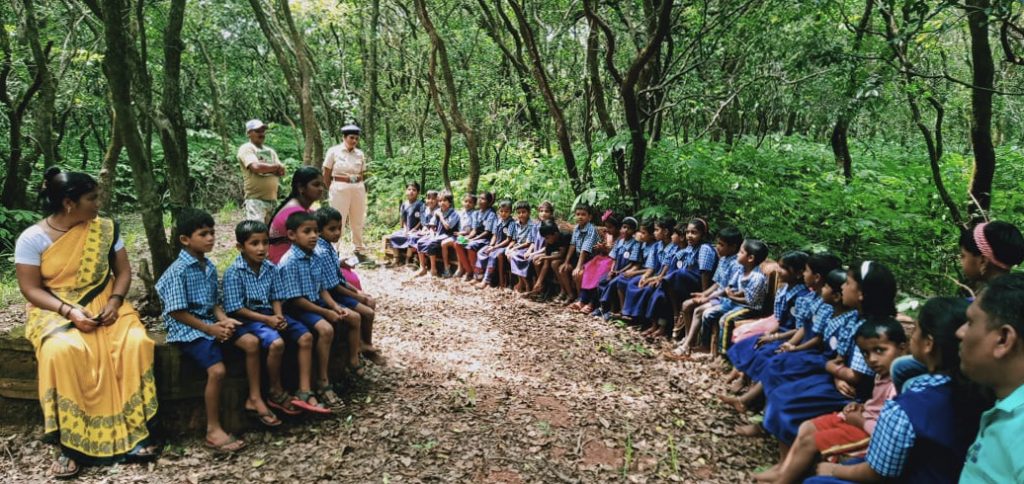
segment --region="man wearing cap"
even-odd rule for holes
[[[279,180],[285,173],[285,169],[274,150],[264,144],[267,127],[263,122],[254,118],[246,123],[246,133],[249,141],[241,146],[238,151],[237,156],[240,162],[244,184],[244,202],[245,220],[258,220],[268,224],[277,201]]]
[[[356,125],[347,125],[342,128],[343,143],[330,148],[326,153],[323,168],[324,183],[330,187],[329,192],[330,205],[339,211],[343,218],[343,224],[347,222],[352,232],[352,238],[356,256],[361,263],[370,259],[364,252],[363,231],[367,208],[367,192],[364,182],[366,175],[366,158],[364,152],[357,148],[361,131]]]

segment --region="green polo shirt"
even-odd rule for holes
[[[960,484],[989,483],[1024,483],[1024,405],[1024,385],[1021,385],[1007,397],[996,402],[995,406],[982,414],[978,436],[968,451],[966,462],[960,477]]]

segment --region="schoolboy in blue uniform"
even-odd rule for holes
[[[320,267],[322,280],[336,302],[342,306],[358,313],[360,320],[359,330],[362,354],[376,364],[383,364],[383,360],[378,351],[372,344],[372,332],[375,319],[375,298],[348,283],[340,269],[338,253],[334,247],[342,235],[341,213],[332,207],[325,206],[318,209],[316,213],[320,235],[313,253]],[[357,366],[354,370],[359,373],[361,366]]]
[[[692,293],[688,299],[683,302],[680,313],[680,320],[676,322],[675,332],[687,331],[686,336],[673,352],[676,356],[688,355],[690,351],[690,344],[700,326],[700,318],[695,317],[696,310],[700,308],[708,309],[718,304],[718,299],[725,294],[725,289],[731,280],[734,273],[742,269],[736,262],[736,256],[739,251],[744,240],[742,234],[737,228],[729,226],[720,230],[717,236],[715,249],[719,256],[718,266],[712,278],[713,284],[704,291],[697,293]]]
[[[335,326],[340,331],[355,329],[357,346],[360,320],[358,313],[344,309],[334,301],[319,274],[319,267],[313,255],[319,238],[316,216],[306,212],[295,212],[286,219],[287,234],[293,245],[282,258],[279,267],[281,285],[279,297],[287,301],[285,309],[289,324],[303,324],[318,337],[315,347],[318,368],[315,395],[302,391],[297,392],[296,397],[314,406],[329,409],[340,408],[344,404],[333,390],[328,374],[331,348],[335,338]],[[354,361],[353,366],[358,366],[358,347],[350,356]]]
[[[465,194],[462,199],[464,207],[456,212],[459,220],[458,230],[455,238],[447,239],[442,242],[441,252],[447,252],[450,248],[456,253],[458,269],[452,277],[459,278],[464,276],[469,265],[468,256],[464,250],[461,250],[462,246],[467,243],[477,224],[479,213],[475,210],[476,204],[476,196],[472,194]],[[458,243],[461,239],[462,244]]]
[[[298,415],[303,405],[284,390],[281,381],[281,371],[285,345],[282,336],[298,348],[299,381],[308,383],[310,379],[312,346],[313,339],[307,328],[300,324],[289,324],[283,314],[283,305],[277,294],[278,276],[277,267],[267,260],[269,237],[267,225],[259,221],[247,220],[238,224],[235,229],[237,246],[240,253],[235,260],[225,271],[223,285],[223,308],[226,313],[242,323],[235,334],[251,334],[259,338],[260,346],[267,351],[266,363],[269,386],[268,405],[288,415]],[[246,353],[246,368],[249,379],[249,400],[246,405],[247,410],[254,410],[263,425],[273,427],[279,425],[280,421],[262,405],[259,373],[261,364],[258,352]],[[300,384],[300,390],[309,388]]]
[[[556,274],[565,296],[561,302],[569,303],[576,300],[578,296],[584,265],[592,254],[594,245],[598,242],[599,236],[597,229],[590,223],[592,218],[591,207],[585,204],[581,203],[576,206],[574,211],[577,224],[572,234],[567,255]]]
[[[762,311],[767,290],[767,279],[760,269],[760,265],[767,257],[769,249],[763,241],[750,239],[745,241],[737,257],[737,262],[743,269],[734,273],[730,286],[726,288],[725,298],[718,307],[718,315],[713,311],[705,312],[703,323],[710,337],[713,325],[718,324],[719,336],[718,344],[711,348],[713,355],[726,352],[731,345],[736,321],[756,315]]]
[[[186,208],[179,213],[175,233],[182,248],[177,259],[168,268],[157,282],[156,289],[164,305],[162,317],[167,332],[166,341],[175,344],[189,358],[206,371],[207,381],[204,393],[207,420],[206,446],[221,452],[235,452],[245,448],[245,442],[225,432],[220,422],[220,398],[223,381],[226,373],[221,345],[230,342],[248,352],[259,352],[259,339],[250,333],[236,337],[236,332],[241,325],[239,321],[228,317],[218,303],[218,278],[215,266],[205,257],[214,247],[214,221],[209,214],[200,210]]]

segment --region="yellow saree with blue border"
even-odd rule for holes
[[[25,336],[34,346],[38,362],[39,397],[44,417],[45,440],[56,442],[80,458],[103,461],[123,456],[149,436],[147,424],[158,411],[153,371],[154,346],[131,303],[124,302],[119,310],[116,322],[87,333],[81,332],[59,314],[29,305]],[[118,231],[110,219],[97,218],[72,228],[43,252],[40,267],[43,285],[57,297],[94,315],[100,314],[110,298],[114,285],[110,262]]]

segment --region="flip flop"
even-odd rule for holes
[[[277,427],[282,424],[281,420],[271,411],[267,413],[263,414],[258,413],[258,410],[245,408],[245,413],[249,416],[258,420],[264,426],[270,428]]]
[[[293,403],[295,399],[290,395],[286,393],[281,393],[279,394],[273,394],[269,396],[267,403],[268,406],[285,414],[285,415],[294,416],[300,415],[302,411],[296,408]]]
[[[57,479],[70,479],[76,477],[81,471],[81,467],[71,458],[63,454],[61,454],[50,468],[51,476]]]
[[[316,392],[317,397],[332,410],[339,410],[344,408],[344,402],[334,391],[330,384],[319,386]]]
[[[237,452],[245,448],[246,447],[246,443],[235,436],[229,434],[229,438],[228,441],[221,444],[216,444],[208,438],[206,439],[205,444],[207,448],[221,454],[229,454]]]
[[[327,415],[332,413],[331,409],[324,407],[319,401],[315,406],[307,401],[315,395],[311,392],[305,391],[299,391],[291,402],[291,404],[308,412],[323,415]]]
[[[131,451],[126,454],[127,459],[133,462],[148,462],[153,460],[158,457],[161,451],[159,446],[150,444],[145,442],[143,442],[136,445]]]

